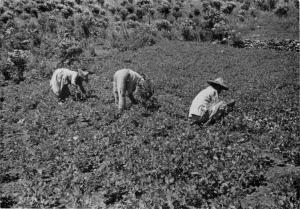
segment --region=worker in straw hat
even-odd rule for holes
[[[224,84],[223,78],[218,78],[214,80],[209,80],[206,82],[210,85],[200,92],[194,99],[190,108],[189,113],[189,118],[192,124],[208,124],[216,121],[228,114],[232,109],[236,101],[232,100],[229,103],[219,100],[219,94],[224,90],[229,90],[228,86]]]

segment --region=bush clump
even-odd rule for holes
[[[232,2],[228,2],[227,4],[222,7],[222,12],[226,14],[231,14],[234,9],[236,6],[237,5]]]
[[[143,47],[148,46],[154,45],[157,41],[158,40],[157,35],[157,30],[155,26],[151,25],[145,25],[135,24],[134,27],[130,27],[123,25],[116,27],[112,32],[110,39],[111,46],[120,50],[121,51],[132,50],[136,50]],[[131,29],[126,29],[129,28]]]
[[[163,19],[161,20],[157,20],[155,23],[156,27],[159,31],[164,30],[170,31],[172,27],[172,24],[167,20]]]
[[[7,61],[2,63],[1,70],[3,72],[1,72],[5,79],[6,80],[12,80],[16,83],[20,83],[19,82],[24,80],[24,73],[27,69],[27,65],[29,61],[31,54],[29,51],[19,50],[15,50],[11,52],[8,52],[8,56]]]
[[[165,19],[166,19],[168,15],[171,11],[171,5],[165,2],[157,8],[157,11],[161,14],[162,14]]]
[[[127,20],[137,21],[138,20],[138,16],[135,14],[130,14],[127,16]]]
[[[134,5],[132,4],[127,4],[126,7],[128,13],[130,14],[134,13],[135,9]]]
[[[127,10],[128,9],[122,8],[119,13],[120,16],[123,21],[125,21],[128,14],[129,14]]]
[[[211,7],[216,8],[214,9],[220,10],[222,5],[222,2],[218,0],[214,0],[210,2]]]
[[[191,20],[185,20],[181,26],[182,27],[181,30],[181,34],[184,40],[187,41],[192,41],[196,39],[197,37],[195,27],[195,23]]]
[[[278,4],[278,0],[255,0],[254,2],[257,8],[258,8],[263,11],[270,11],[276,8],[277,2]]]
[[[274,14],[280,17],[284,17],[288,15],[289,7],[287,6],[279,6],[274,12]]]
[[[250,6],[251,6],[251,2],[249,0],[245,1],[241,6],[241,9],[246,11],[249,10]]]
[[[181,9],[177,6],[173,8],[173,10],[172,14],[175,18],[176,20],[180,17],[182,17],[183,13],[182,15],[182,11],[179,10]]]
[[[299,0],[294,0],[294,4],[297,9],[299,9]]]
[[[7,20],[13,19],[13,15],[11,11],[7,11],[3,13],[0,17],[0,21],[1,21],[5,24],[9,21]]]
[[[78,58],[78,57],[83,51],[82,46],[81,48],[80,43],[73,38],[69,37],[69,34],[65,34],[66,36],[60,41],[59,42],[59,58],[61,59],[61,63],[62,63],[66,62],[68,65],[70,64]]]
[[[193,12],[193,13],[195,16],[199,16],[200,14],[200,10],[197,8],[195,8]]]

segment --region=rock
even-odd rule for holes
[[[255,40],[245,39],[246,40],[242,40],[242,44],[238,44],[240,45],[238,47],[243,48],[259,48],[270,49],[286,51],[295,51],[299,52],[300,44],[300,42],[296,40],[286,39],[281,40],[273,39],[263,41],[259,40]],[[236,45],[232,44],[235,47],[237,47]]]

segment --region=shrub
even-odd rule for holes
[[[42,15],[42,16],[38,18],[37,22],[39,27],[39,31],[40,29],[43,33],[44,32],[47,30],[47,24],[49,17],[45,15]]]
[[[182,12],[179,10],[174,10],[172,13],[172,14],[175,18],[176,20],[180,17],[182,17]]]
[[[121,9],[121,7],[116,7],[116,12],[119,13]]]
[[[42,4],[38,4],[37,7],[39,11],[44,12],[48,12],[53,10],[53,7],[50,5],[46,3]]]
[[[252,8],[249,9],[250,13],[250,14],[252,17],[256,17],[257,15],[257,10],[256,9],[252,7]]]
[[[114,15],[116,12],[116,8],[111,6],[111,8],[110,6],[108,10]]]
[[[4,76],[5,80],[12,80],[16,83],[20,83],[19,82],[24,80],[24,71],[27,70],[27,65],[30,57],[30,53],[29,51],[17,50],[12,51],[14,52],[9,52],[7,62],[2,63],[1,70],[2,68],[2,75]]]
[[[100,12],[101,8],[96,6],[93,6],[91,10],[94,15],[96,15],[96,16],[100,14]]]
[[[23,74],[19,72],[19,69],[15,66],[10,63],[5,62],[1,62],[0,65],[1,74],[3,77],[5,82],[7,80],[12,80],[17,83],[18,83],[23,80],[24,80]],[[3,82],[1,79],[1,83]]]
[[[10,48],[12,49],[29,50],[31,47],[31,40],[30,33],[26,30],[21,28],[21,29],[16,28],[14,32],[11,35],[8,43]]]
[[[234,3],[230,2],[228,3],[222,8],[222,12],[226,14],[231,14],[233,10],[236,6]]]
[[[266,11],[268,11],[272,10],[276,8],[276,3],[277,5],[278,0],[255,0],[254,2],[257,7],[261,10]]]
[[[140,23],[134,20],[131,20],[130,18],[129,22],[128,20],[126,24],[128,29],[132,28],[136,28],[140,26]],[[135,14],[130,14],[133,15]]]
[[[32,2],[30,3],[29,3],[25,5],[24,6],[23,8],[26,13],[30,14],[32,9],[37,7],[36,6],[36,4],[35,6]]]
[[[135,21],[139,19],[138,18],[136,14],[129,14],[127,17],[128,21],[129,20]]]
[[[73,15],[73,10],[69,7],[65,9],[63,9],[61,10],[63,17],[67,19],[69,17]]]
[[[30,19],[31,16],[30,15],[26,13],[22,13],[20,16],[21,19],[26,20]]]
[[[144,102],[148,100],[153,96],[154,92],[154,84],[152,80],[146,76],[144,76],[144,81],[139,84],[137,90],[137,97],[140,102]]]
[[[132,50],[136,50],[143,47],[148,46],[154,45],[157,41],[157,30],[152,26],[144,25],[140,25],[140,27],[137,27],[127,31],[126,27],[122,26],[119,31],[112,31],[111,37],[110,38],[111,46],[115,48],[117,48],[121,51]]]
[[[195,31],[192,26],[184,25],[181,30],[181,34],[184,40],[187,41],[192,41],[196,39],[196,35]]]
[[[299,9],[299,0],[294,0],[294,4],[297,9]]]
[[[159,31],[161,30],[165,30],[170,31],[172,27],[171,23],[167,20],[163,20],[165,19],[161,20],[157,20],[155,23],[156,27]]]
[[[115,22],[119,22],[121,19],[119,16],[115,16],[114,18]]]
[[[248,0],[242,4],[241,7],[242,10],[247,10],[245,11],[249,10],[251,4],[252,3]]]
[[[213,29],[212,30],[212,40],[216,40],[223,41],[221,40],[226,39],[228,38],[230,29],[228,25],[227,26],[224,22],[220,22],[215,24]]]
[[[74,7],[75,2],[73,1],[75,0],[62,0],[64,1],[60,1],[65,5],[70,7]]]
[[[265,1],[266,0],[255,0],[255,4],[257,8],[263,11],[267,11],[268,9],[268,7]]]
[[[61,63],[67,61],[67,64],[69,64],[75,60],[77,59],[77,58],[83,51],[82,47],[81,47],[79,42],[72,38],[68,37],[64,37],[60,42],[59,40],[59,58],[61,59]]]
[[[221,10],[220,9],[222,5],[222,2],[218,0],[214,0],[210,2],[211,7],[216,8],[217,10]]]
[[[214,27],[214,25],[220,22],[225,22],[226,20],[226,19],[223,14],[219,13],[221,12],[216,10],[212,8],[204,15],[204,18],[203,27],[206,28],[210,29]]]
[[[171,10],[171,8],[170,4],[166,3],[164,3],[158,7],[157,10],[159,12],[163,15],[165,19],[166,19]]]
[[[200,10],[197,8],[195,8],[193,12],[193,13],[195,16],[199,16],[200,14]]]
[[[126,0],[123,1],[119,4],[124,7],[125,6],[128,4],[128,1]]]
[[[267,2],[270,10],[271,10],[275,9],[278,2],[278,0],[268,0]]]
[[[14,8],[14,12],[18,14],[18,15],[22,14],[23,10],[21,6],[19,5],[18,5]]]
[[[130,12],[130,14],[133,13],[134,13],[135,9],[134,5],[132,4],[128,4],[127,3],[126,8],[129,14]]]
[[[129,13],[128,13],[127,9],[123,8],[122,8],[119,13],[122,20],[124,21]]]
[[[90,37],[91,33],[92,35],[93,26],[97,25],[96,24],[96,22],[94,18],[88,14],[83,14],[85,15],[80,15],[76,16],[75,21],[75,25],[78,27],[76,28],[79,33],[78,35],[83,35],[85,38]],[[98,23],[98,25],[102,23],[100,20]]]
[[[142,19],[145,15],[146,14],[144,9],[140,8],[137,8],[135,11],[135,13],[138,18],[138,19]]]
[[[142,20],[143,16],[147,15],[148,17],[148,21],[149,25],[151,23],[150,21],[152,16],[154,15],[153,10],[153,5],[151,1],[149,0],[140,0],[136,2],[137,7],[138,7],[136,11],[136,14],[140,20],[141,18]]]
[[[239,21],[244,22],[245,21],[245,17],[242,15],[238,15]]]
[[[244,43],[241,36],[240,35],[240,34],[233,33],[232,35],[231,33],[230,42],[231,40],[231,45],[234,47],[240,48],[244,47]]]
[[[246,11],[244,10],[239,10],[238,13],[238,15],[243,16],[247,15],[246,14]]]
[[[155,12],[155,9],[154,8],[150,8],[149,10],[149,14],[152,16],[154,16]]]
[[[33,43],[33,46],[38,47],[40,46],[42,41],[41,36],[37,30],[33,32],[32,31],[31,35]]]
[[[3,13],[0,17],[0,22],[1,20],[4,24],[8,22],[8,20],[13,19],[13,15],[11,11],[7,11]]]
[[[0,15],[1,15],[5,12],[5,8],[1,6],[0,7]]]
[[[203,2],[202,4],[202,8],[203,12],[206,12],[210,10],[210,7],[208,2]]]
[[[104,5],[105,1],[106,0],[97,0],[97,1],[102,7]]]
[[[287,16],[288,15],[289,7],[287,6],[279,6],[275,11],[274,13],[276,13],[274,14],[280,17]]]
[[[37,8],[32,8],[30,13],[31,13],[32,16],[36,18],[38,18],[38,13],[39,15],[38,10]]]

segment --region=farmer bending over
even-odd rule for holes
[[[126,106],[126,101],[125,96],[127,95],[133,104],[137,104],[139,100],[138,99],[134,97],[134,94],[139,97],[140,100],[148,100],[153,94],[154,90],[152,81],[145,76],[144,74],[140,74],[130,69],[122,69],[117,71],[116,71],[113,78],[113,91],[115,102],[115,104],[119,106],[118,107],[120,111],[124,110]],[[139,101],[142,102],[144,101]]]
[[[229,103],[219,100],[219,94],[224,90],[228,90],[228,87],[224,83],[223,78],[218,78],[215,80],[210,80],[206,82],[210,85],[200,92],[194,99],[190,108],[189,113],[189,118],[192,124],[196,124],[200,125],[205,123],[206,124],[212,123],[220,119],[228,114],[232,109],[236,101],[232,100]]]
[[[81,91],[81,93],[86,94],[86,92],[82,84],[83,81],[88,82],[88,78],[89,72],[78,69],[78,71],[74,71],[64,68],[60,68],[55,70],[50,81],[50,85],[53,92],[59,99],[60,102],[64,101],[67,96],[69,96],[70,92],[68,86],[70,84],[74,85],[77,89]]]

